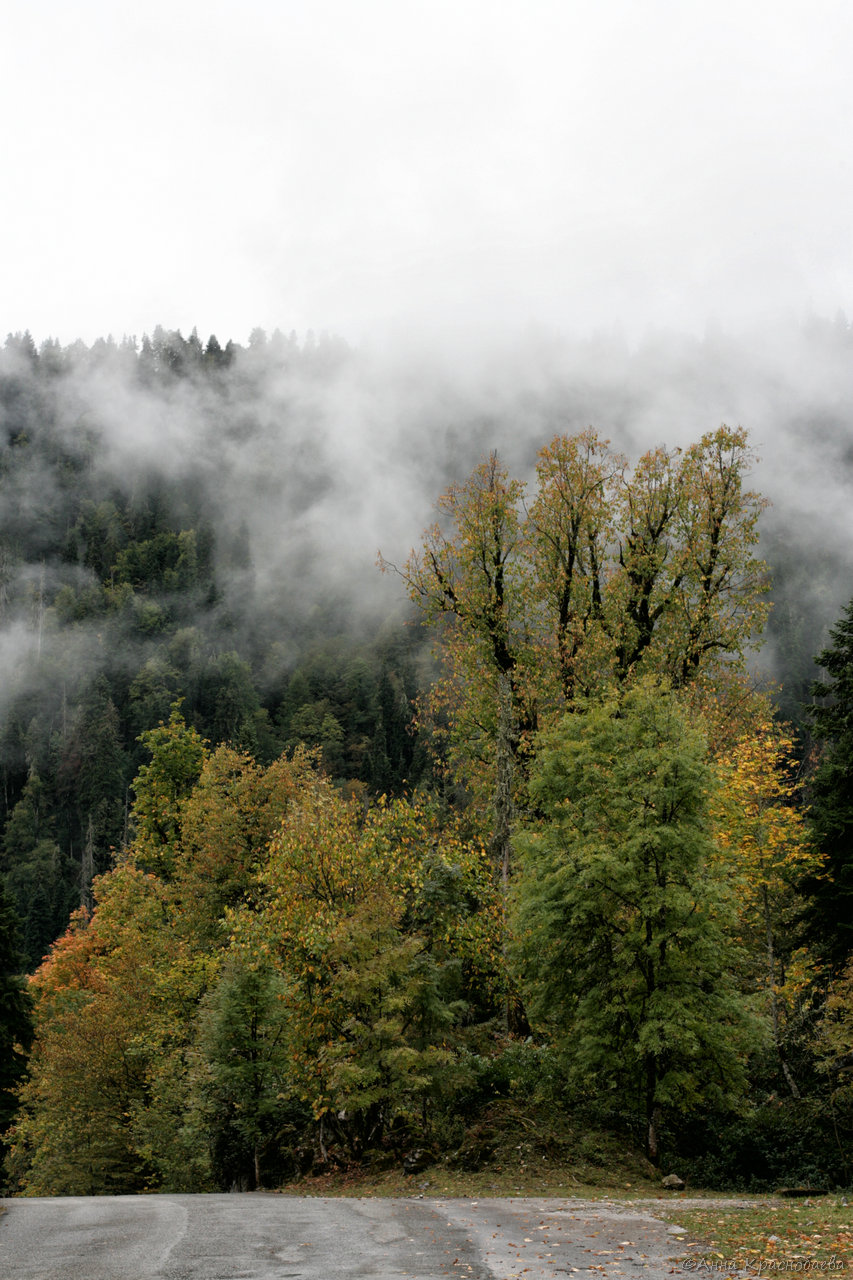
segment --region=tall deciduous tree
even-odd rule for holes
[[[540,451],[536,473],[538,490],[529,512],[527,531],[533,602],[542,610],[535,668],[541,678],[550,678],[553,687],[548,700],[553,703],[555,691],[565,705],[571,705],[576,693],[584,694],[599,686],[610,665],[611,654],[605,610],[605,598],[612,573],[617,508],[625,483],[627,460],[616,453],[591,429],[573,437],[558,437]]]
[[[559,1042],[578,1084],[596,1093],[617,1089],[636,1101],[646,1124],[648,1155],[657,1159],[662,1113],[693,1107],[701,1100],[730,1101],[743,1086],[742,1050],[749,1028],[731,973],[734,947],[726,928],[734,925],[734,905],[715,867],[707,803],[712,781],[704,737],[688,723],[673,694],[646,681],[624,694],[567,717],[543,737],[529,787],[542,819],[520,837],[521,865],[516,888],[515,935],[531,1024]]]
[[[126,865],[100,879],[101,892],[92,918],[80,911],[32,980],[37,1020],[29,1075],[20,1092],[21,1110],[8,1163],[14,1176],[33,1194],[106,1194],[144,1189],[151,1171],[133,1139],[133,1114],[144,1098],[146,1057],[142,1047],[151,1012],[154,971],[152,956],[163,918],[160,888],[154,878]]]
[[[495,745],[495,778],[493,788],[492,854],[494,863],[506,880],[509,866],[515,765],[522,732],[537,727],[535,697],[528,678],[531,663],[526,659],[529,640],[521,506],[525,486],[510,477],[494,453],[476,468],[465,485],[454,485],[437,501],[442,520],[425,532],[422,552],[413,551],[402,573],[427,622],[444,621],[454,707],[454,741]]]
[[[490,759],[495,861],[507,871],[514,776],[523,744],[541,723],[572,707],[576,695],[598,692],[609,684],[628,684],[647,673],[665,674],[676,688],[738,666],[765,618],[766,568],[754,555],[763,500],[744,486],[752,458],[745,431],[722,426],[685,451],[656,449],[643,456],[633,469],[593,431],[556,439],[539,455],[536,492],[528,511],[523,484],[509,475],[494,455],[439,500],[440,521],[425,533],[422,549],[413,551],[401,572],[413,599],[430,623],[441,621],[449,674],[438,694],[452,700],[461,755]]]

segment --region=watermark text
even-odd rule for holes
[[[683,1270],[698,1272],[723,1272],[729,1274],[736,1271],[748,1271],[760,1274],[786,1272],[832,1272],[845,1270],[845,1263],[841,1258],[834,1255],[825,1259],[787,1258],[724,1258],[715,1255],[706,1257],[700,1256],[682,1260],[679,1264]]]

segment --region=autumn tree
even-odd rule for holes
[[[157,954],[146,1045],[146,1102],[134,1114],[134,1140],[160,1184],[180,1191],[229,1184],[238,1176],[251,1184],[260,1156],[259,1137],[252,1158],[235,1172],[234,1133],[247,1142],[252,1124],[260,1135],[264,1123],[247,1115],[235,1130],[233,1112],[221,1099],[235,1083],[222,1064],[214,1071],[213,1047],[226,1058],[237,1046],[220,1047],[226,1029],[238,1021],[238,1005],[260,1046],[269,1033],[260,1011],[266,1007],[266,986],[254,987],[230,955],[227,911],[253,890],[270,839],[302,785],[305,762],[280,760],[265,770],[246,755],[222,745],[213,751],[203,748],[200,772],[191,790],[177,801],[174,831],[158,861],[165,870],[162,926],[152,944]],[[173,731],[152,741],[151,776],[168,778],[176,750],[179,782],[188,763],[196,769],[196,737],[174,717]],[[275,1113],[275,1106],[265,1099],[260,1109]]]
[[[632,682],[646,674],[665,675],[675,688],[707,680],[738,666],[765,619],[766,569],[754,555],[763,500],[744,486],[752,458],[745,431],[722,426],[685,451],[658,448],[644,455],[633,468],[593,431],[556,439],[538,455],[535,496],[527,507],[524,487],[492,456],[464,484],[452,486],[438,502],[440,518],[400,571],[427,622],[440,625],[447,675],[436,694],[453,708],[457,761],[484,760],[492,792],[493,857],[507,876],[514,778],[524,748],[539,725],[572,708],[576,697]]]
[[[830,1078],[835,1089],[845,1094],[849,1105],[853,1100],[853,963],[834,979],[827,998],[825,1014],[816,1046],[823,1068]]]
[[[732,884],[738,908],[739,932],[750,958],[747,983],[764,993],[771,1026],[774,1050],[788,1090],[795,1098],[801,1095],[788,1058],[797,1020],[805,1004],[813,967],[799,925],[804,903],[798,889],[805,878],[819,879],[824,859],[811,840],[799,797],[793,740],[774,719],[768,706],[756,699],[751,727],[733,746],[718,755],[716,763],[720,784],[712,797],[711,812],[720,865]]]
[[[214,1189],[222,1169],[215,1161],[224,1130],[216,1128],[201,1081],[210,1078],[200,1015],[210,992],[220,989],[230,943],[224,912],[251,888],[271,834],[279,827],[303,767],[282,761],[266,770],[226,746],[211,753],[175,710],[169,722],[146,737],[153,757],[137,778],[136,843],[123,852],[113,870],[95,879],[93,911],[79,913],[31,981],[35,999],[36,1037],[11,1156],[12,1173],[31,1192],[82,1194],[161,1187],[177,1190]],[[237,990],[246,996],[244,1012],[251,1008],[251,991]],[[218,1121],[227,1130],[229,1117],[218,1112]]]
[[[536,470],[537,492],[527,518],[527,571],[531,577],[532,601],[541,613],[534,672],[552,684],[544,690],[547,704],[571,705],[577,693],[588,694],[607,678],[612,657],[604,608],[616,533],[616,511],[625,483],[628,462],[590,429],[573,437],[558,437],[540,451]]]
[[[181,803],[179,836],[172,861],[175,898],[186,907],[184,926],[196,946],[208,946],[226,939],[226,911],[240,902],[254,885],[257,874],[265,861],[269,842],[278,831],[289,807],[299,794],[312,767],[310,756],[302,754],[291,760],[283,758],[264,769],[249,755],[226,746],[206,751],[196,783]]]
[[[236,942],[257,964],[274,967],[281,975],[289,1063],[284,1091],[309,1109],[315,1120],[319,1152],[324,1159],[333,1142],[356,1158],[380,1143],[391,1125],[420,1125],[440,1084],[452,1081],[460,1022],[468,1010],[472,985],[487,985],[499,964],[497,917],[485,851],[440,832],[423,811],[402,801],[363,813],[362,806],[346,800],[319,776],[309,779],[271,844],[257,900],[233,919]]]
[[[100,880],[100,900],[91,921],[81,910],[32,980],[36,1027],[28,1078],[20,1090],[20,1114],[16,1124],[8,1164],[14,1179],[32,1194],[105,1194],[143,1190],[151,1173],[133,1138],[133,1114],[144,1098],[146,1057],[139,1049],[150,1016],[154,973],[151,961],[151,939],[161,938],[161,908],[156,880],[126,865]]]
[[[476,468],[465,484],[452,486],[437,502],[442,520],[426,531],[422,552],[413,551],[402,573],[427,622],[443,622],[454,716],[453,739],[477,755],[477,742],[494,749],[492,848],[493,863],[506,880],[509,866],[515,768],[522,732],[535,730],[537,719],[535,697],[526,676],[531,664],[526,658],[530,638],[523,565],[522,483],[510,477],[494,453]],[[462,688],[468,696],[456,696]]]
[[[688,722],[673,693],[646,679],[634,688],[568,715],[542,737],[532,771],[530,794],[542,818],[519,837],[520,867],[515,889],[514,933],[524,993],[532,1026],[558,1043],[578,1088],[600,1096],[609,1092],[634,1102],[646,1125],[648,1157],[658,1158],[662,1117],[709,1100],[729,1104],[744,1087],[743,1051],[749,1041],[750,1027],[732,977],[734,905],[716,866],[707,804],[712,778],[704,736]]]

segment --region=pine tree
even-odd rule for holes
[[[32,1040],[31,1001],[21,975],[22,960],[18,947],[19,932],[18,921],[11,904],[0,881],[0,1135],[4,1134],[13,1118],[17,1104],[15,1090],[25,1073],[27,1052]],[[0,1159],[5,1152],[0,1137]]]
[[[810,718],[815,735],[822,745],[820,761],[811,783],[809,817],[815,841],[826,857],[823,876],[806,879],[803,887],[811,899],[805,915],[809,935],[820,953],[834,970],[840,970],[853,953],[853,604],[851,600],[838,623],[830,632],[832,644],[818,655],[816,662],[827,675],[812,686],[812,696],[824,704],[811,707]]]

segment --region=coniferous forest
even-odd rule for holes
[[[852,332],[843,317],[745,346],[714,332],[700,341],[660,337],[631,352],[617,334],[563,346],[536,334],[509,360],[390,369],[334,338],[253,332],[246,345],[158,329],[148,337],[67,345],[11,334],[0,352],[0,984],[0,1104],[5,1188],[31,1195],[275,1186],[332,1167],[443,1161],[473,1168],[492,1158],[489,1135],[528,1107],[630,1145],[655,1169],[676,1158],[698,1186],[760,1189],[788,1182],[824,1188],[851,1184],[853,1126],[853,553],[846,525],[853,483]]]

